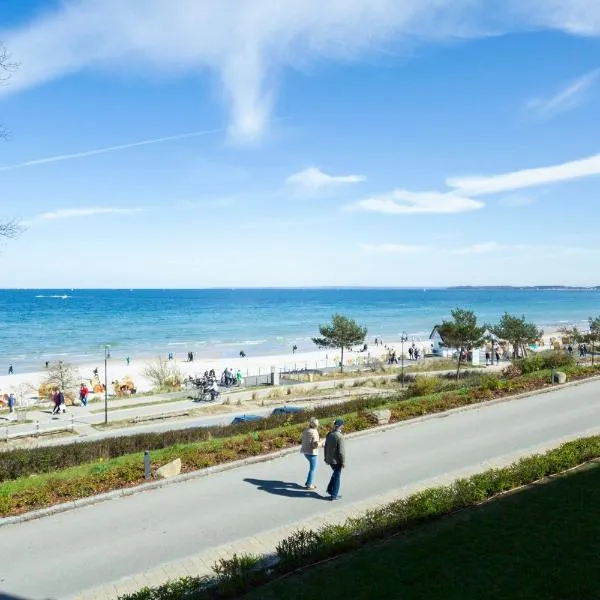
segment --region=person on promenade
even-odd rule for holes
[[[80,389],[79,395],[82,406],[87,406],[88,400],[89,391],[85,383],[82,383]]]
[[[498,365],[500,361],[500,355],[498,351],[495,352],[496,364]]]
[[[16,403],[16,399],[15,394],[11,392],[8,397],[8,402],[7,400],[9,411],[9,413],[14,413],[14,411]]]
[[[316,485],[314,485],[314,479],[318,461],[318,448],[320,439],[318,430],[319,422],[316,418],[311,417],[308,428],[305,429],[302,436],[301,451],[309,462],[309,469],[305,485],[305,489],[316,489]]]
[[[413,360],[413,357],[414,351],[413,347],[409,347],[408,351],[409,355],[409,359],[412,360]]]
[[[339,418],[335,420],[332,431],[329,432],[326,438],[324,451],[325,459],[325,463],[331,467],[333,472],[327,488],[327,492],[331,501],[342,499],[339,493],[341,481],[341,471],[345,466],[345,453],[344,442],[341,431],[344,424],[343,420]]]
[[[237,385],[240,386],[242,385],[243,376],[241,371],[242,370],[238,369],[235,376]]]
[[[51,414],[55,415],[60,413],[60,399],[59,392],[58,388],[54,388],[54,390],[52,396],[52,400],[54,404],[54,407]]]

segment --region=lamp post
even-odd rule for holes
[[[407,340],[408,342],[408,337],[406,333],[402,331],[401,338],[401,369],[402,387],[404,388],[405,381],[404,376],[404,344]]]
[[[105,426],[108,421],[108,397],[107,374],[107,362],[110,357],[110,345],[105,345],[105,364],[104,375],[105,375],[104,379],[105,395]]]

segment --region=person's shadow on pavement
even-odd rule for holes
[[[313,490],[309,490],[298,484],[275,480],[264,480],[249,478],[245,478],[244,481],[257,486],[257,489],[271,494],[293,498],[309,498],[322,500],[326,497],[319,494]]]

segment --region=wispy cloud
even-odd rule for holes
[[[105,147],[97,149],[37,159],[6,166],[0,166],[0,171],[6,171],[39,165],[81,158],[134,148],[144,146],[158,144],[195,137],[201,136],[224,131],[223,129],[211,129],[157,138],[124,144]]]
[[[339,186],[364,182],[367,179],[361,175],[330,175],[315,167],[311,167],[287,177],[286,184],[294,186],[309,191],[315,192],[321,190]]]
[[[111,214],[133,214],[143,212],[143,209],[137,208],[94,207],[87,208],[64,209],[43,213],[35,217],[32,221],[50,221],[74,218],[88,217]]]
[[[553,96],[544,98],[535,98],[528,101],[526,105],[526,109],[533,110],[539,116],[543,118],[549,118],[559,113],[571,110],[582,104],[586,99],[587,93],[598,80],[600,77],[600,69],[596,69],[571,82],[565,87]]]
[[[533,244],[503,244],[492,241],[467,246],[449,249],[445,250],[449,253],[456,255],[474,255],[489,254],[493,253],[501,255],[505,255],[517,253],[522,254],[526,254],[531,257],[543,260],[568,256],[575,256],[596,255],[600,254],[600,248],[576,246]]]
[[[42,12],[39,18],[15,29],[2,32],[2,37],[21,67],[8,86],[1,88],[0,93],[8,94],[91,68],[122,72],[142,67],[166,75],[195,74],[207,68],[219,77],[231,118],[230,134],[236,140],[254,140],[264,132],[276,99],[277,75],[285,68],[308,64],[314,60],[357,60],[390,44],[411,44],[473,38],[537,27],[558,29],[577,35],[600,35],[600,6],[593,0],[498,0],[490,11],[487,0],[349,0],[333,2],[318,0],[228,0],[107,0],[72,0],[59,3],[55,10]]]
[[[486,205],[475,197],[515,191],[523,189],[600,175],[600,154],[591,157],[548,167],[533,168],[489,176],[448,177],[446,184],[451,189],[445,192],[412,192],[404,190],[395,190],[388,194],[368,198],[345,206],[346,210],[358,210],[388,214],[412,214],[421,213],[440,214],[459,213],[481,209]],[[506,206],[523,206],[533,202],[536,198],[514,195],[501,199],[500,204]]]
[[[490,176],[453,177],[446,180],[447,185],[456,189],[453,193],[462,194],[467,194],[471,196],[488,195],[578,179],[593,176],[600,175],[600,154],[587,158],[548,167],[528,169]]]
[[[448,252],[458,255],[485,254],[497,251],[501,249],[501,245],[495,242],[484,242],[465,247],[453,249]]]
[[[534,196],[530,195],[515,194],[511,194],[502,198],[498,202],[498,206],[509,207],[521,207],[528,206],[535,203],[538,199]]]
[[[418,254],[430,250],[432,247],[425,245],[411,245],[403,244],[386,243],[382,244],[363,244],[359,247],[364,251],[371,254]]]
[[[485,203],[466,197],[447,193],[429,192],[412,192],[404,190],[395,190],[389,194],[368,198],[346,206],[345,208],[351,210],[358,210],[388,214],[415,214],[419,213],[440,214],[458,213],[482,208]]]

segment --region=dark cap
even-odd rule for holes
[[[343,419],[339,418],[335,420],[334,425],[335,427],[339,427],[343,425],[344,425],[344,423]]]

